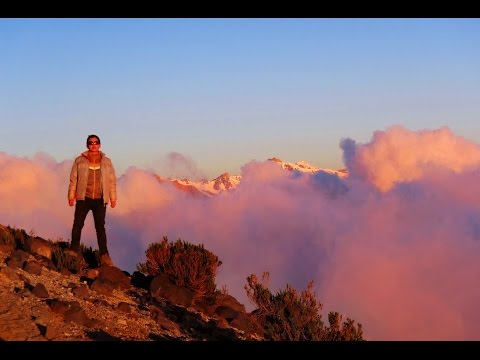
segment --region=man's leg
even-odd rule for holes
[[[103,199],[97,199],[95,200],[90,200],[92,203],[92,209],[94,220],[99,250],[99,255],[101,256],[108,253],[107,246],[107,239],[105,227],[106,204],[104,204]]]
[[[80,200],[76,202],[74,220],[71,239],[70,249],[74,251],[78,252],[80,247],[80,242],[82,229],[84,225],[85,219],[90,209],[88,205],[84,200]]]

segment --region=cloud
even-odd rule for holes
[[[23,228],[27,231],[33,231],[38,235],[46,233],[53,238],[57,238],[61,234],[65,234],[66,230],[74,218],[70,219],[70,211],[67,200],[68,172],[72,162],[66,161],[57,164],[54,159],[43,153],[39,153],[31,159],[12,156],[4,152],[0,152],[0,223]]]
[[[270,289],[275,292],[289,284],[301,291],[313,279],[318,300],[324,305],[323,317],[330,310],[338,311],[362,323],[368,340],[438,340],[477,339],[480,332],[479,289],[476,282],[480,275],[480,192],[475,190],[480,182],[480,147],[445,128],[416,132],[398,126],[375,132],[370,142],[360,145],[350,138],[341,141],[349,177],[342,179],[327,173],[307,174],[286,171],[271,162],[252,161],[242,167],[242,181],[235,191],[208,198],[192,198],[169,184],[159,182],[151,172],[132,167],[118,181],[119,202],[115,209],[108,209],[106,219],[109,250],[115,262],[122,268],[133,272],[137,263],[145,261],[144,253],[147,246],[167,235],[171,241],[179,238],[195,244],[203,244],[223,261],[216,280],[218,286],[226,285],[230,293],[252,310],[243,288],[249,274],[270,271]],[[41,236],[68,238],[74,211],[67,204],[66,197],[71,160],[57,163],[45,154],[28,159],[0,153],[0,222],[34,230]],[[82,241],[97,247],[92,221],[85,225]]]
[[[153,168],[155,172],[165,177],[178,178],[176,179],[187,178],[193,180],[202,179],[206,178],[205,174],[199,169],[194,161],[189,157],[177,152],[170,152],[165,156],[153,161],[154,165]]]
[[[341,144],[344,154],[344,159],[348,168],[355,176],[372,183],[382,191],[387,191],[398,182],[404,182],[413,181],[421,178],[430,172],[439,169],[460,173],[473,168],[478,168],[480,164],[480,148],[475,144],[463,138],[452,133],[446,126],[436,130],[425,130],[414,132],[399,126],[395,126],[385,131],[376,131],[370,143],[362,145],[356,145],[354,141],[350,139],[343,140]]]

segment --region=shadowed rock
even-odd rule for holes
[[[41,298],[48,298],[49,296],[48,292],[44,285],[42,283],[38,283],[31,291],[36,297]]]
[[[97,269],[87,269],[85,272],[85,277],[91,280],[95,280],[99,275],[99,270]]]
[[[7,265],[13,268],[17,267],[22,268],[23,268],[25,262],[29,259],[30,255],[26,252],[20,249],[17,249],[12,252],[9,257],[6,261]]]
[[[62,332],[57,329],[53,326],[46,326],[46,330],[44,336],[47,340],[52,340],[58,338],[62,336]]]
[[[25,271],[35,275],[41,275],[42,270],[42,266],[34,262],[28,262],[30,261],[26,262],[23,268]]]
[[[64,301],[63,301],[56,299],[51,299],[53,300],[47,301],[47,303],[51,310],[55,313],[63,316],[72,306],[75,306],[73,304],[77,303],[79,307],[78,302]]]
[[[87,300],[90,298],[90,294],[88,288],[85,286],[81,286],[73,289],[72,292],[74,295],[76,297],[83,300]]]
[[[215,313],[219,316],[230,322],[234,319],[238,318],[239,316],[239,312],[229,307],[225,306],[220,306],[216,309]]]
[[[113,292],[114,288],[110,282],[106,280],[99,278],[97,278],[92,284],[90,288],[94,291],[98,293],[106,296],[110,296]]]
[[[78,301],[61,301],[54,299],[54,300],[47,302],[51,310],[56,313],[63,316],[66,322],[71,321],[83,326],[92,327],[94,323],[86,314],[84,310],[81,306]]]
[[[190,312],[186,309],[175,305],[171,305],[166,307],[164,312],[166,317],[172,321],[180,325],[180,329],[184,332],[188,333],[192,338],[199,340],[203,340],[207,339],[212,340],[239,340],[238,335],[230,328],[226,329],[217,327],[215,322],[210,321],[206,321],[198,314]]]
[[[217,309],[220,307],[228,308],[240,313],[246,313],[245,306],[237,301],[233,296],[226,294],[218,293],[214,293],[206,296],[206,297],[195,302],[195,307],[199,309],[203,312],[211,316],[217,314]]]
[[[19,278],[15,271],[10,267],[4,267],[0,269],[0,274],[1,274],[11,280],[18,280]]]
[[[82,325],[88,327],[92,327],[94,322],[87,316],[85,311],[77,302],[75,303],[79,305],[77,306],[73,306],[69,309],[68,309],[64,315],[65,321],[72,321],[80,325]]]
[[[111,306],[106,300],[102,299],[95,299],[93,302],[93,304],[102,306],[107,307],[111,307]]]
[[[135,271],[132,276],[131,280],[131,284],[136,287],[148,290],[151,282],[153,278],[152,276],[147,276],[142,273],[143,272]]]
[[[167,275],[161,274],[155,277],[152,281],[150,285],[150,293],[153,298],[162,298],[166,299],[172,303],[180,305],[187,307],[191,306],[193,302],[194,294],[191,290],[184,287],[181,287],[174,284],[169,280]]]
[[[101,280],[107,281],[116,289],[126,289],[130,288],[130,280],[119,268],[112,266],[102,266],[97,270],[99,270],[99,274],[97,278]]]
[[[120,302],[117,307],[118,310],[125,313],[131,313],[131,308],[129,304],[125,302]]]

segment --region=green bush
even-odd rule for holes
[[[174,284],[188,288],[192,290],[197,298],[203,297],[216,291],[215,277],[218,268],[221,264],[217,256],[204,248],[203,244],[195,245],[179,239],[173,243],[168,241],[168,237],[164,237],[160,243],[151,243],[146,251],[147,262],[137,264],[137,270],[155,276],[164,272]]]
[[[263,274],[262,283],[259,282],[255,274],[249,275],[245,288],[248,298],[258,307],[254,312],[264,328],[266,338],[270,340],[288,340],[292,341],[307,340],[321,341],[342,340],[362,340],[363,333],[361,323],[356,327],[354,321],[348,318],[345,323],[341,324],[343,317],[334,311],[329,314],[329,327],[325,326],[321,318],[322,305],[317,300],[313,288],[313,282],[309,283],[306,290],[299,295],[296,290],[287,284],[286,289],[280,291],[274,296],[267,287],[269,272]]]

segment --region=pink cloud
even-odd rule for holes
[[[394,126],[385,131],[375,131],[371,143],[351,146],[352,140],[348,139],[342,142],[342,146],[347,153],[345,157],[349,168],[355,175],[375,185],[382,191],[387,191],[397,182],[413,181],[419,179],[433,169],[439,168],[459,173],[469,169],[476,168],[480,165],[480,149],[477,145],[461,137],[454,134],[446,127],[435,130],[410,131],[400,126]]]
[[[204,173],[200,170],[194,161],[189,157],[180,153],[176,152],[169,152],[166,156],[153,160],[153,167],[157,173],[163,177],[168,177],[180,179],[183,178],[187,178],[191,180],[203,179],[206,178]]]

